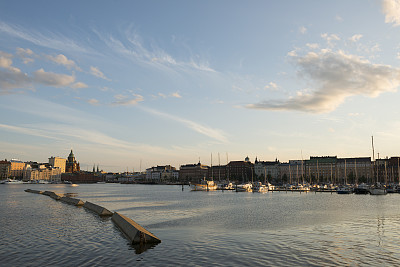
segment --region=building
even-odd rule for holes
[[[331,183],[337,183],[340,178],[338,175],[338,167],[340,168],[342,166],[337,166],[338,160],[337,156],[329,156],[315,157],[311,156],[309,160],[304,161],[305,163],[304,167],[305,179],[308,182],[313,184],[318,183],[316,184]]]
[[[179,171],[179,176],[180,182],[199,182],[203,180],[204,179],[208,179],[208,168],[210,168],[206,165],[204,165],[199,162],[198,164],[191,164],[181,165]]]
[[[266,177],[266,180],[270,182],[273,181],[278,181],[280,177],[280,169],[279,167],[280,163],[277,159],[274,161],[260,161],[256,158],[254,166],[254,170],[256,177],[260,180],[264,180]]]
[[[49,162],[50,166],[57,168],[59,168],[61,171],[61,173],[65,173],[66,171],[66,160],[65,158],[57,157],[53,157],[53,156],[49,158]],[[72,150],[71,151],[72,153]]]
[[[10,176],[13,178],[21,180],[23,178],[25,167],[26,164],[24,162],[14,159],[13,159],[9,162],[11,163]]]
[[[159,166],[153,167],[146,169],[146,180],[149,181],[158,181],[156,182],[164,181],[177,182],[179,178],[179,172],[175,169],[177,168],[170,166],[172,165],[167,165],[163,166]]]
[[[215,181],[221,181],[228,180],[227,171],[227,166],[225,165],[219,165],[215,166],[211,166],[208,170],[208,175],[206,175],[211,179]]]
[[[9,178],[11,174],[11,162],[10,162],[6,160],[2,160],[1,162],[0,160],[0,179],[3,180]]]
[[[93,175],[95,174],[91,172],[87,172],[79,171],[80,172],[69,173],[67,172],[62,174],[61,176],[61,180],[64,181],[68,181],[74,183],[95,183],[100,182],[104,179],[100,176]]]
[[[368,183],[373,183],[373,171],[371,159],[370,157],[359,157],[355,158],[338,158],[337,163],[336,169],[338,179],[336,179],[337,183],[342,184],[349,183],[354,184],[363,183],[361,182]]]
[[[66,162],[65,172],[68,173],[73,173],[78,172],[80,171],[80,167],[78,162],[77,162],[73,153],[72,148],[71,151]]]
[[[228,180],[233,181],[237,181],[241,183],[250,182],[254,179],[254,164],[249,161],[248,157],[246,157],[245,161],[231,161],[227,164],[226,169],[227,167],[227,172]]]
[[[25,168],[23,177],[23,181],[28,182],[37,182],[41,181],[52,182],[61,182],[61,169],[56,167],[53,167],[48,164],[44,163],[27,163]]]

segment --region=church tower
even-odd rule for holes
[[[79,172],[80,171],[80,167],[78,162],[77,162],[73,153],[72,148],[71,151],[68,157],[66,164],[66,172],[69,173]]]

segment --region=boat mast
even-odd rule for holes
[[[219,165],[218,172],[218,181],[220,181],[220,173],[221,169],[220,160],[220,154],[218,151],[218,161]]]
[[[213,171],[212,158],[212,152],[211,154],[211,180],[213,180]]]
[[[373,169],[373,174],[372,172],[373,176],[373,180],[375,177],[375,162],[376,164],[374,155],[375,151],[374,153],[374,147],[373,136],[371,136],[372,140],[372,155],[373,167],[372,165]],[[376,181],[377,183],[377,178]]]

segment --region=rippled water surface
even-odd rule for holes
[[[192,192],[186,187],[183,192],[179,186],[101,184],[73,186],[65,185],[0,185],[0,238],[1,266],[118,266],[122,265],[165,266],[272,266],[313,266],[364,265],[387,266],[400,264],[400,194],[381,196],[359,195],[341,195],[326,193],[294,193],[278,192],[263,194],[222,191],[208,192]],[[101,218],[88,210],[56,201],[46,196],[23,192],[26,188],[76,194],[75,197],[101,205],[112,211],[116,211],[136,221],[161,239],[163,243],[147,248],[131,246],[109,218]]]

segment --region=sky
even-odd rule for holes
[[[176,167],[199,162],[209,165],[225,164],[230,160],[258,159],[263,161],[305,159],[311,156],[372,157],[371,136],[374,136],[376,157],[400,156],[400,0],[276,1],[255,0],[245,1],[232,0],[106,1],[0,1],[0,159],[46,162],[52,155],[66,158],[72,148],[82,170],[91,170],[94,164],[105,171],[139,171],[152,166],[169,164]]]

